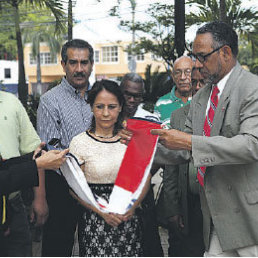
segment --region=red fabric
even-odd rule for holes
[[[138,187],[141,182],[145,172],[146,168],[150,163],[157,140],[157,136],[150,133],[150,129],[161,129],[161,125],[156,123],[144,120],[134,119],[128,119],[127,122],[127,129],[133,133],[133,137],[129,143],[120,168],[118,175],[114,184],[120,187],[133,193]]]
[[[218,98],[219,90],[216,84],[214,87],[213,85],[212,92],[210,101],[210,105],[207,116],[206,117],[203,130],[203,135],[209,137],[210,135],[213,122],[213,120],[218,103]],[[206,167],[202,166],[204,167],[199,167],[198,170],[197,176],[198,180],[202,187],[204,184],[204,175],[206,171]]]

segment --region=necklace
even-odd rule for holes
[[[102,139],[110,139],[115,137],[115,135],[109,136],[101,136],[94,133],[96,132],[92,132],[92,134],[93,134],[97,137],[101,138]]]

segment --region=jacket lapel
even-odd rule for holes
[[[239,63],[237,63],[228,80],[226,83],[226,84],[219,100],[218,106],[214,117],[213,124],[211,132],[211,136],[214,136],[219,135],[223,122],[227,107],[230,101],[230,94],[235,84],[241,69],[242,69]]]
[[[201,89],[196,95],[197,99],[195,104],[193,122],[194,124],[193,129],[193,133],[197,135],[203,135],[203,131],[204,123],[206,115],[206,109],[208,100],[210,95],[211,89],[211,85],[207,85]]]

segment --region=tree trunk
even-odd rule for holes
[[[40,95],[39,96],[42,94],[42,90],[41,75],[41,70],[40,55],[40,47],[38,48],[39,50],[36,57],[37,67],[37,80],[36,91],[36,95]]]
[[[12,0],[12,5],[14,8],[15,27],[16,33],[16,37],[18,56],[18,78],[19,76],[18,83],[18,92],[19,98],[24,106],[26,107],[27,105],[28,92],[28,88],[26,82],[25,72],[24,63],[24,58],[22,40],[21,36],[20,23],[20,18],[18,4],[17,0]]]
[[[181,56],[184,54],[185,44],[185,0],[175,0],[175,48],[179,58]]]
[[[135,9],[136,5],[134,0],[130,0],[132,9],[132,47],[131,58],[130,62],[131,62],[130,68],[130,72],[135,73],[136,71],[136,62],[135,45]]]
[[[69,0],[68,5],[68,39],[69,41],[72,40],[73,36],[73,22],[72,7],[72,0]]]
[[[226,22],[226,4],[225,0],[220,0],[220,11],[219,18],[220,16],[220,21]]]

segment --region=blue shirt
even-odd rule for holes
[[[37,130],[40,137],[42,141],[47,142],[53,138],[57,138],[61,140],[61,143],[64,148],[68,148],[71,140],[75,136],[82,132],[87,130],[91,124],[92,116],[90,105],[86,102],[88,93],[87,90],[83,99],[80,95],[80,92],[71,86],[65,78],[63,78],[61,84],[55,87],[41,96],[37,116]]]

